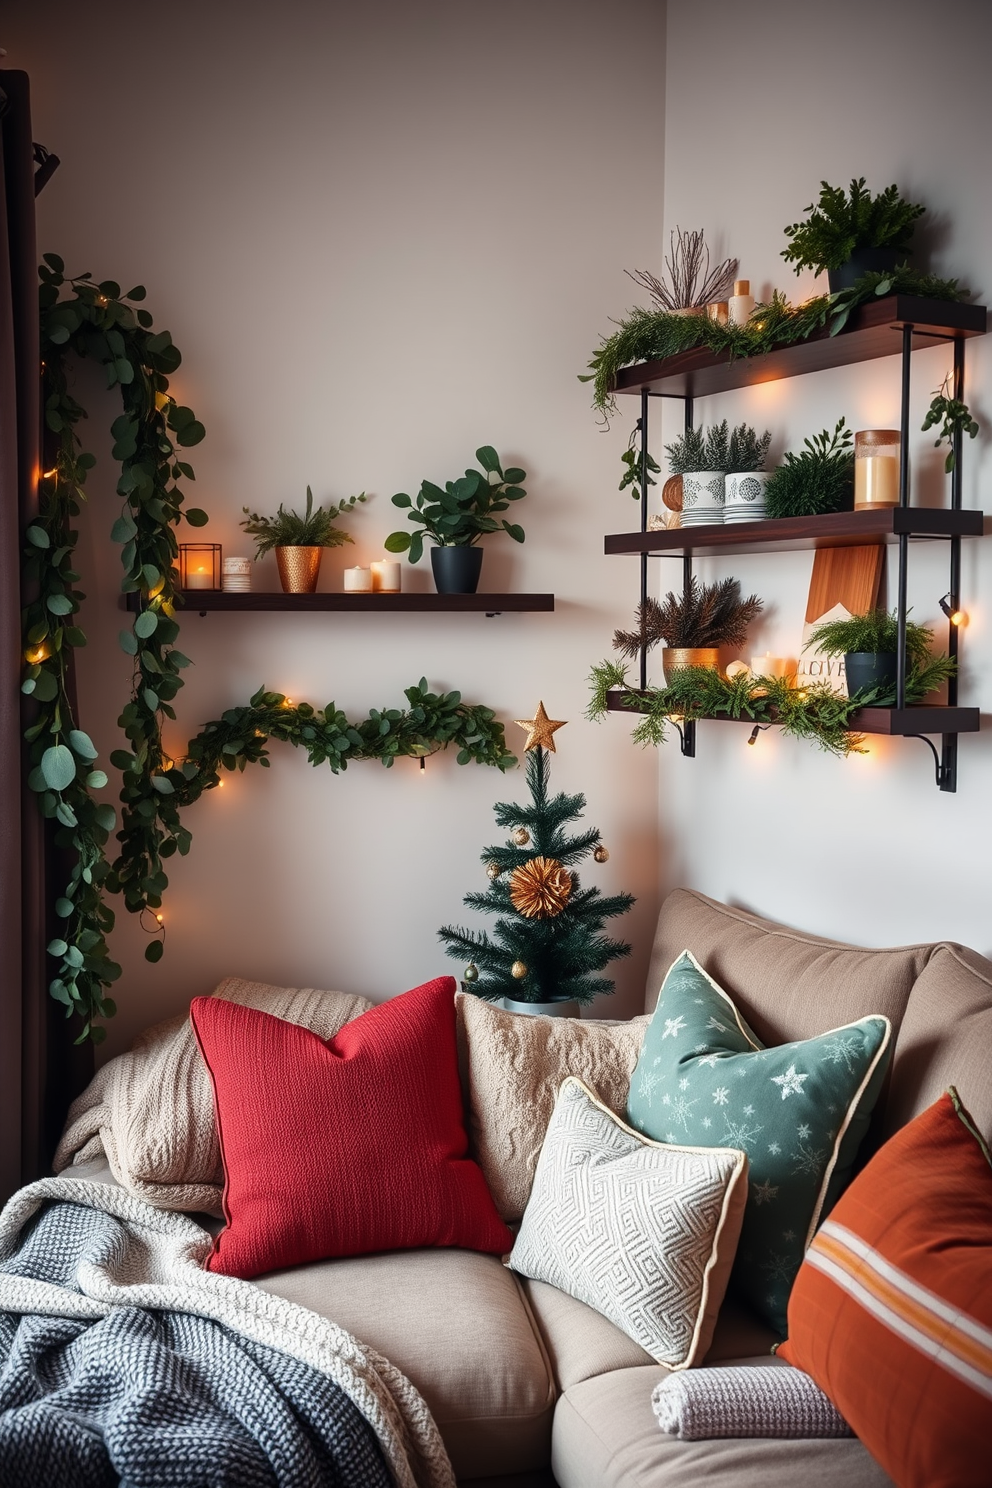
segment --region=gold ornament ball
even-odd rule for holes
[[[490,880],[495,881],[500,877],[501,870],[498,864],[494,862],[488,862],[486,869],[487,876]]]
[[[598,844],[594,850],[593,856],[596,863],[604,863],[608,861],[610,856],[608,849],[602,844]]]
[[[527,846],[530,842],[530,832],[524,827],[518,827],[511,835],[511,840],[518,846],[522,847]]]
[[[469,963],[465,968],[463,974],[463,978],[465,982],[472,983],[478,981],[480,973],[476,963]]]
[[[525,963],[517,959],[513,964],[511,968],[511,974],[514,979],[520,980],[526,977],[528,973],[528,969]]]

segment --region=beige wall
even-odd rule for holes
[[[825,178],[836,184],[864,174],[876,192],[892,181],[930,208],[920,256],[940,273],[959,276],[986,304],[992,291],[992,208],[988,66],[992,43],[992,9],[982,0],[953,0],[942,7],[902,0],[843,1],[821,8],[779,0],[673,0],[669,8],[665,225],[704,226],[719,251],[735,255],[762,295],[777,286],[801,298],[815,286],[808,276],[798,282],[780,255],[783,225],[797,220]],[[958,794],[937,792],[930,757],[921,742],[872,739],[868,758],[838,762],[769,732],[748,749],[744,726],[699,727],[698,758],[686,762],[670,749],[662,756],[662,831],[673,852],[664,866],[665,883],[681,882],[819,932],[873,945],[950,936],[990,952],[988,847],[992,802],[992,732],[961,738]],[[773,428],[779,453],[844,415],[853,428],[898,424],[899,360],[888,359],[700,402],[696,418],[747,418]],[[708,564],[708,574],[734,572],[769,603],[755,649],[794,654],[805,606],[811,554],[740,557],[733,566]],[[963,639],[962,702],[988,708],[992,688],[992,549],[988,540],[963,546],[963,595],[972,621]],[[981,438],[965,450],[964,503],[989,506],[992,343],[982,340],[968,344],[968,397],[982,424]],[[943,623],[936,602],[947,589],[945,552],[912,550],[910,594],[914,620]],[[951,363],[950,349],[938,348],[913,357],[912,421],[917,431],[931,395]],[[919,432],[913,443],[914,499],[944,500],[942,458]],[[894,565],[890,554],[889,594],[894,596]]]
[[[656,260],[662,231],[664,7],[649,0],[390,3],[369,7],[291,0],[279,6],[175,3],[165,9],[103,1],[87,6],[15,0],[5,8],[6,63],[32,74],[35,135],[63,159],[39,206],[40,247],[62,253],[72,269],[148,286],[148,305],[185,353],[173,389],[203,417],[209,437],[194,453],[197,501],[213,514],[206,535],[244,552],[240,509],[298,502],[308,481],[320,497],[375,493],[354,522],[349,560],[374,558],[398,518],[390,493],[459,474],[484,441],[529,470],[525,545],[489,543],[484,586],[556,592],[555,615],[485,617],[190,616],[180,644],[194,659],[170,741],[177,750],[196,728],[264,683],[319,705],[332,698],[349,712],[402,703],[402,688],[421,677],[495,706],[504,721],[530,715],[539,698],[570,726],[559,734],[554,784],[583,792],[613,856],[584,875],[607,891],[631,889],[640,899],[622,929],[639,943],[609,1010],[632,1013],[640,997],[659,874],[655,758],[630,751],[622,729],[585,723],[586,673],[629,608],[630,575],[602,558],[602,533],[635,509],[614,491],[626,429],[600,435],[576,375],[627,296],[622,267]],[[382,998],[455,965],[438,951],[436,926],[461,914],[462,893],[484,884],[478,855],[496,839],[492,802],[526,793],[522,772],[507,777],[437,757],[422,779],[413,765],[357,765],[337,779],[277,745],[272,769],[238,777],[189,811],[193,853],[170,867],[167,956],[156,968],[143,963],[144,936],[130,920],[114,934],[125,971],[108,1051],[231,972],[294,984],[332,985]],[[87,438],[100,455],[83,544],[90,643],[80,671],[82,721],[107,757],[129,670],[116,646],[115,553],[107,537],[116,506],[106,433],[114,406],[84,369]],[[331,553],[323,582],[338,585],[344,554]],[[410,585],[430,586],[424,565]],[[267,564],[257,582],[277,587]]]

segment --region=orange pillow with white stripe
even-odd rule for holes
[[[789,1335],[778,1354],[813,1377],[899,1488],[989,1488],[992,1469],[992,1155],[953,1088],[885,1144],[846,1191],[815,1236],[797,1276],[788,1305]]]

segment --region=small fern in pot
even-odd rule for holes
[[[828,656],[843,657],[849,698],[859,694],[878,706],[888,705],[895,699],[898,653],[898,613],[877,608],[848,618],[824,621],[811,632],[804,649],[815,649]],[[933,631],[929,627],[906,620],[906,672],[908,689],[916,699],[936,690],[954,672],[955,664],[950,658],[932,656]]]
[[[344,511],[352,511],[357,503],[367,501],[364,492],[335,504],[314,508],[312,491],[309,484],[306,489],[306,507],[303,516],[294,510],[286,511],[281,502],[274,516],[262,516],[244,507],[245,519],[240,524],[244,531],[255,538],[256,561],[270,551],[275,551],[283,592],[313,592],[316,588],[323,549],[354,541],[347,532],[333,524]]]

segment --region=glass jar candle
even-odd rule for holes
[[[883,506],[899,505],[900,461],[900,432],[896,430],[863,430],[855,433],[855,509],[870,509]]]

